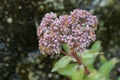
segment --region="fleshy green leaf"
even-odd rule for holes
[[[58,59],[58,63],[57,61],[52,70],[52,72],[53,72],[58,70],[67,66],[72,59],[72,58],[68,56],[66,56],[62,57],[59,61]]]
[[[107,62],[100,67],[98,71],[103,75],[105,76],[109,76],[109,74],[110,72],[117,62],[117,59],[111,59],[111,60]]]
[[[89,50],[93,53],[98,52],[100,50],[101,46],[101,42],[100,41],[96,41],[92,46],[93,47]]]
[[[74,71],[74,67],[78,64],[68,64],[67,66],[63,68],[58,70],[58,73],[65,76],[69,76],[69,78],[72,74],[73,69]]]
[[[83,80],[84,74],[84,66],[82,64],[79,68],[78,70],[76,66],[75,70],[73,70],[71,78],[73,80]]]
[[[98,54],[101,54],[97,52],[93,54],[85,53],[84,52],[81,56],[82,60],[83,63],[87,65],[93,65],[95,59]]]

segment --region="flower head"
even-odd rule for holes
[[[73,11],[69,14],[71,15],[65,15],[57,17],[58,16],[54,13],[47,13],[43,19],[42,20],[40,25],[37,30],[37,34],[39,41],[39,47],[42,53],[48,53],[46,54],[56,53],[60,53],[61,51],[61,45],[63,44],[67,44],[69,49],[72,49],[77,52],[83,51],[87,48],[86,47],[90,45],[90,43],[96,39],[95,35],[95,31],[97,28],[98,21],[96,17],[97,16],[94,16],[90,13],[88,11],[76,9],[76,10]]]

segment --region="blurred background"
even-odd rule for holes
[[[61,76],[56,73],[51,73],[51,71],[52,67],[55,62],[55,61],[59,59],[61,55],[44,56],[40,54],[40,53],[38,49],[38,42],[36,34],[36,29],[39,25],[44,14],[50,12],[54,12],[58,14],[58,15],[67,14],[74,9],[78,8],[79,9],[84,9],[89,11],[93,14],[97,16],[99,20],[99,24],[97,32],[97,40],[100,40],[102,43],[102,51],[106,54],[103,54],[107,57],[108,61],[109,59],[114,57],[118,58],[119,62],[116,65],[111,73],[111,80],[116,80],[118,79],[116,78],[120,76],[120,0],[0,0],[0,80],[67,80],[65,77]]]

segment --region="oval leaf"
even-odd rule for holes
[[[68,64],[67,66],[63,68],[58,70],[58,73],[62,75],[70,77],[72,74],[73,69],[74,71],[74,67],[78,64]]]
[[[93,47],[89,50],[93,53],[98,52],[100,50],[101,46],[101,42],[100,41],[96,41],[92,46]]]
[[[58,59],[58,63],[57,61],[53,68],[52,71],[53,72],[58,70],[67,66],[72,59],[70,56],[66,56],[62,57],[59,61]]]

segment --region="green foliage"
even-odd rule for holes
[[[72,64],[74,63],[70,64],[69,64],[65,67],[59,70],[58,71],[59,74],[70,77],[71,76],[74,69],[77,65],[78,64]]]
[[[87,66],[87,67],[90,72],[90,74],[88,75],[85,74],[85,69],[83,65],[78,65],[75,59],[69,56],[65,56],[63,57],[57,62],[56,63],[52,70],[52,72],[56,71],[61,75],[67,76],[68,77],[72,80],[110,80],[109,77],[110,72],[117,62],[117,59],[112,59],[107,61],[103,54],[102,55],[100,51],[101,47],[101,43],[102,42],[98,41],[96,42],[92,45],[91,49],[86,51],[82,53],[77,53],[77,55],[79,55],[81,60],[83,64]],[[94,62],[96,58],[99,55],[101,65],[98,70],[94,68]],[[63,45],[64,50],[68,52],[69,51],[67,47],[67,45]]]
[[[71,79],[74,80],[83,80],[84,74],[84,66],[82,65],[78,67],[77,65],[74,70],[72,72]],[[78,68],[79,68],[79,69],[78,70]]]
[[[87,65],[88,68],[92,70],[94,68],[93,65],[94,62],[96,57],[101,53],[99,52],[101,48],[100,44],[102,43],[100,41],[96,41],[92,46],[92,48],[91,49],[86,51],[81,54],[82,62],[86,65]]]
[[[72,58],[68,56],[65,56],[63,57],[57,62],[52,70],[52,72],[56,71],[67,66],[72,59]]]
[[[92,48],[90,50],[91,54],[92,53],[98,52],[101,48],[101,42],[100,41],[96,41],[92,46]]]
[[[87,65],[92,65],[94,62],[94,60],[98,54],[101,54],[99,53],[95,52],[97,53],[91,54],[87,53],[83,53],[81,56],[83,63]]]
[[[100,55],[100,63],[103,64],[107,62],[107,61],[104,55]]]
[[[110,60],[105,63],[99,68],[98,72],[107,77],[109,77],[109,74],[110,72],[117,62],[117,59],[112,59]]]
[[[83,80],[106,80],[104,76],[96,71],[97,70],[93,70],[90,75],[89,75]]]

